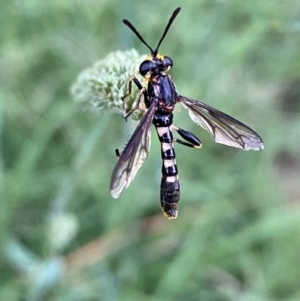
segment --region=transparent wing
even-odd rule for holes
[[[246,150],[259,150],[264,148],[264,144],[262,138],[254,131],[250,128],[244,124],[226,114],[215,109],[201,102],[178,95],[178,101],[182,103],[189,110],[189,114],[192,120],[203,128],[209,132],[215,142],[233,147],[240,148]]]
[[[131,137],[120,156],[112,174],[110,185],[110,192],[113,198],[118,198],[122,191],[128,187],[131,182],[134,178],[137,172],[146,159],[147,159],[150,148],[151,138],[151,127],[153,116],[155,112],[156,108],[156,103],[152,103],[152,104],[145,114]]]

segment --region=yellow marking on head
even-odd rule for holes
[[[156,57],[161,60],[164,60],[164,56],[162,54],[158,53]]]
[[[160,60],[164,60],[164,56],[161,54],[159,53],[155,56]],[[153,56],[151,55],[150,55],[146,57],[146,60],[148,60],[152,61],[153,60]]]

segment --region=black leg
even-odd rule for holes
[[[195,135],[190,132],[179,128],[173,125],[172,124],[171,129],[172,129],[178,132],[178,133],[183,139],[187,141],[187,142],[182,141],[182,140],[175,138],[174,141],[186,146],[194,148],[201,148],[202,146],[201,142]]]
[[[131,76],[129,80],[128,87],[128,92],[121,98],[124,103],[125,98],[132,94],[132,82],[134,82],[140,91],[137,97],[137,101],[135,106],[124,116],[124,117],[127,122],[128,117],[136,110],[140,108],[140,103],[142,95],[143,95],[145,100],[147,100],[147,89],[141,85],[141,84],[138,79],[134,76]]]
[[[142,95],[144,95],[144,97],[147,91],[145,87],[142,87],[142,88],[139,93],[137,97],[137,101],[135,106],[124,116],[124,117],[127,122],[128,117],[136,110],[140,108],[140,103]]]
[[[131,76],[128,83],[128,92],[122,97],[121,98],[121,99],[124,103],[125,98],[126,98],[131,94],[132,90],[132,82],[134,82],[140,91],[141,89],[142,91],[143,87],[139,81],[135,76]]]
[[[120,154],[119,149],[116,149],[115,152],[118,159],[120,156]]]

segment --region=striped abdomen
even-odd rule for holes
[[[173,219],[177,217],[178,209],[177,211],[180,194],[180,186],[179,182],[177,165],[176,164],[175,153],[172,141],[173,141],[173,136],[169,126],[155,126],[161,143],[162,169],[161,191],[160,194],[161,206],[164,213],[169,219]]]

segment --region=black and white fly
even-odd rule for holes
[[[136,77],[132,76],[129,81],[128,93],[124,96],[123,101],[131,92],[133,81],[140,91],[137,97],[137,105],[125,116],[125,120],[135,110],[139,108],[142,96],[147,110],[126,146],[121,154],[116,150],[118,161],[111,176],[110,187],[111,195],[116,199],[126,189],[134,178],[137,172],[148,156],[150,145],[151,124],[155,126],[161,145],[162,167],[162,175],[160,195],[161,207],[166,217],[173,219],[177,217],[180,194],[180,188],[173,141],[194,148],[201,148],[201,142],[194,134],[173,125],[173,113],[176,103],[181,102],[189,111],[189,115],[194,122],[209,132],[215,142],[245,150],[259,150],[264,148],[263,140],[256,132],[237,120],[201,102],[182,96],[177,92],[172,79],[167,73],[171,68],[173,63],[171,58],[157,52],[171,25],[181,8],[176,8],[172,15],[155,50],[151,48],[128,20],[122,20],[149,49],[151,53],[150,57],[140,64],[139,72],[148,82],[148,87],[143,87]],[[185,141],[173,137],[172,130],[176,131]]]

